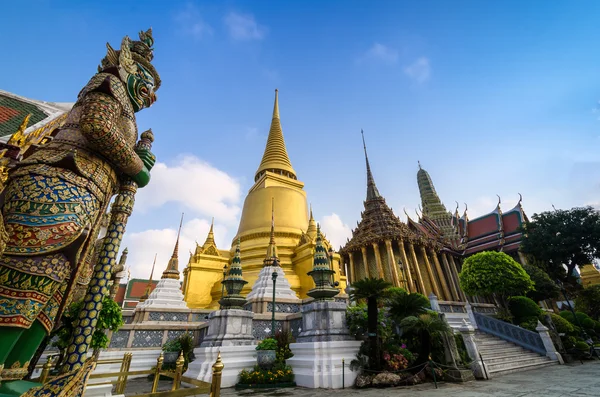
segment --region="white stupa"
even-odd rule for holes
[[[163,273],[161,279],[155,288],[145,300],[139,302],[136,307],[136,311],[140,310],[155,309],[167,310],[174,309],[180,310],[185,309],[189,310],[186,303],[181,289],[180,278],[180,273],[178,269],[178,247],[180,234],[183,218],[183,213],[182,216],[174,249],[172,256],[168,263],[167,267]],[[152,279],[152,274],[148,285],[149,287]],[[147,288],[146,292],[149,292],[149,288]],[[154,271],[154,266],[152,272]]]

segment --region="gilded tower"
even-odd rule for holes
[[[195,252],[191,254],[188,265],[184,272],[184,292],[189,308],[216,308],[221,297],[221,281],[223,277],[223,267],[231,261],[235,253],[235,247],[239,238],[241,255],[244,259],[243,266],[244,277],[248,282],[240,294],[246,295],[251,289],[261,269],[272,256],[272,251],[276,249],[277,256],[293,291],[301,298],[306,298],[309,290],[314,287],[313,279],[306,273],[312,269],[312,257],[316,239],[316,224],[308,207],[304,185],[298,178],[287,152],[281,124],[278,99],[278,91],[276,90],[272,119],[265,149],[260,163],[254,175],[254,185],[250,188],[244,203],[238,230],[228,251],[220,250],[215,246],[212,230],[203,246],[197,246]],[[345,275],[339,273],[339,255],[329,251],[333,259],[336,280],[340,282],[340,287],[345,288]],[[324,238],[323,244],[330,250],[330,243]]]

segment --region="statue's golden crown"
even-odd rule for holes
[[[133,41],[127,36],[123,37],[120,50],[114,50],[111,45],[107,42],[107,55],[102,59],[101,64],[98,68],[99,73],[110,67],[119,67],[123,69],[128,73],[133,74],[136,72],[136,68],[135,63],[139,63],[154,76],[155,84],[155,91],[159,88],[161,84],[160,76],[154,67],[151,63],[153,56],[153,47],[154,41],[151,28],[145,32],[141,31],[139,34],[140,41]]]

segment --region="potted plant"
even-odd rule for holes
[[[257,363],[260,367],[264,369],[268,369],[272,367],[276,360],[277,341],[273,338],[266,338],[259,343],[256,348],[257,352]]]
[[[170,340],[164,344],[162,348],[163,352],[163,360],[164,358],[163,364],[174,364],[176,361],[182,349],[181,344],[178,337],[174,339]]]

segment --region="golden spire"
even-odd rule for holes
[[[152,283],[153,279],[153,274],[156,262],[157,254],[155,254],[155,256],[152,268],[150,277],[146,286],[145,290],[143,294],[140,298],[140,302],[147,300],[151,292]]]
[[[280,121],[278,99],[278,91],[276,88],[275,93],[275,100],[272,120],[266,146],[263,157],[255,176],[255,181],[259,179],[265,171],[269,171],[282,174],[296,180],[295,172],[288,157]]]
[[[205,248],[209,246],[210,245],[217,245],[215,244],[213,228],[214,228],[214,218],[213,216],[211,223],[210,229],[204,244],[203,247]]]
[[[366,145],[364,137],[364,133],[361,128],[361,132],[366,163],[367,175],[367,200],[375,199],[381,197],[375,184],[375,182],[371,171],[367,153]]]
[[[311,203],[310,208],[310,217],[308,226],[306,234],[310,237],[314,239],[317,235],[317,225],[315,220],[313,216],[312,205]]]
[[[278,258],[276,244],[275,240],[274,223],[274,198],[272,198],[272,218],[270,235],[270,239],[265,259],[263,262],[265,266],[270,266],[272,263],[274,258]]]
[[[30,118],[33,115],[30,113],[25,116],[25,117],[22,122],[17,131],[12,135],[7,143],[11,145],[18,146],[20,147],[25,141],[26,138],[24,134],[29,122]]]
[[[184,214],[182,212],[177,238],[172,256],[168,263],[167,267],[163,273],[162,279],[166,279],[170,278],[179,280],[180,274],[178,270],[178,247],[179,243],[180,233],[182,226],[183,218]]]

